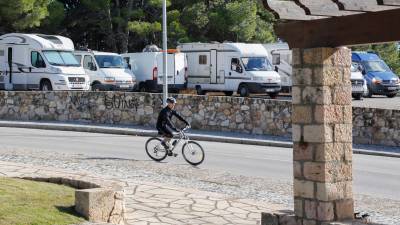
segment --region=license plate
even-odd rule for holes
[[[388,90],[397,90],[399,88],[395,87],[388,87]]]
[[[266,89],[266,92],[275,92],[275,89]]]
[[[355,92],[353,91],[358,92],[362,92],[364,90],[362,86],[352,86],[352,91]]]
[[[72,88],[83,88],[83,85],[81,84],[72,84]]]
[[[120,85],[120,88],[129,88],[129,85]]]

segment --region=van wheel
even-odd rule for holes
[[[46,80],[45,80],[41,82],[40,86],[40,90],[43,91],[52,91],[53,89],[51,84],[50,81]]]
[[[278,93],[270,93],[269,95],[271,99],[277,99]]]
[[[102,91],[101,86],[101,84],[97,83],[93,83],[95,84],[92,84],[91,90],[96,92],[101,91]]]
[[[147,89],[145,84],[141,84],[139,88],[139,92],[147,92]]]
[[[248,97],[249,95],[249,91],[247,85],[242,84],[242,85],[239,86],[238,90],[238,94],[242,97]]]
[[[353,97],[355,100],[361,100],[363,95],[364,94],[354,94]]]
[[[201,87],[202,86],[196,86],[197,95],[205,95],[206,93],[206,91],[203,91]]]
[[[224,91],[225,95],[228,96],[232,96],[233,95],[233,91]]]
[[[396,93],[390,93],[392,94],[387,94],[387,97],[389,98],[393,98],[398,94]]]
[[[369,98],[373,98],[372,97],[373,94],[371,89],[369,88],[371,87],[367,87],[367,94],[366,92],[365,97]]]

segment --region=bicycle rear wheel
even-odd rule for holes
[[[161,144],[162,140],[158,138],[150,138],[146,143],[145,148],[147,153],[149,157],[155,161],[159,162],[163,160],[167,157],[167,152],[164,146]]]
[[[182,154],[185,160],[190,164],[196,166],[200,164],[204,161],[205,155],[204,151],[200,144],[197,144],[199,143],[193,141],[189,141],[189,142],[184,144],[182,148]]]

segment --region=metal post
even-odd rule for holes
[[[166,1],[167,0],[163,0],[163,44],[163,104],[165,107],[167,103],[166,102],[168,94],[168,86],[167,67],[167,13],[166,6],[167,8]]]

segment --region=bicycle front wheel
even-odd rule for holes
[[[167,152],[164,146],[161,144],[162,140],[158,138],[150,138],[146,143],[145,147],[147,155],[152,159],[155,161],[159,162],[163,160],[167,157]]]
[[[205,155],[204,151],[200,144],[197,144],[199,143],[192,141],[188,141],[190,142],[185,143],[182,148],[182,154],[185,160],[190,164],[196,166],[200,164],[204,161]]]

